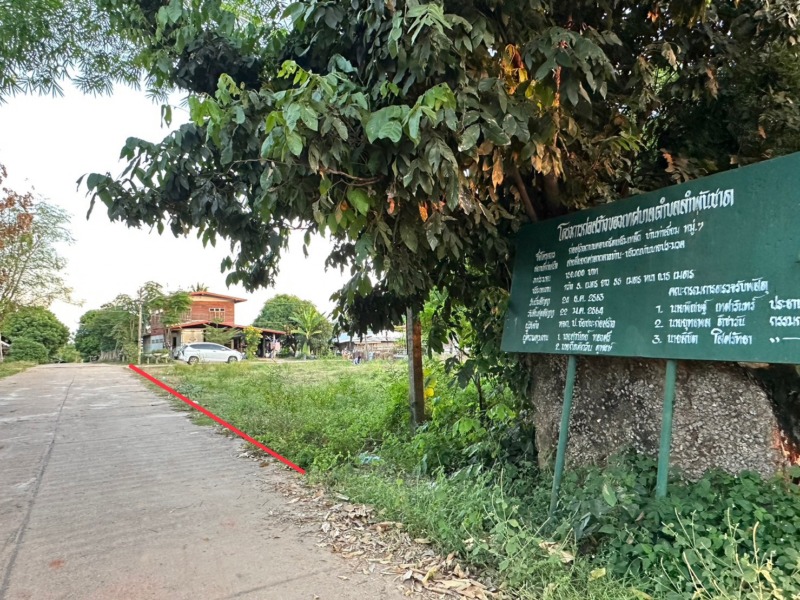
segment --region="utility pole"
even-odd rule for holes
[[[422,358],[421,325],[418,317],[409,306],[406,317],[406,336],[409,361],[410,404],[411,422],[412,432],[425,421],[425,403],[423,379]]]
[[[143,314],[142,289],[141,287],[138,291],[138,335],[137,342],[138,356],[138,360],[137,364],[142,364],[142,332],[143,322],[142,324]]]

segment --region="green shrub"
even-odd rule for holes
[[[23,339],[35,341],[45,346],[48,352],[48,357],[53,354],[67,342],[69,337],[69,329],[49,310],[39,307],[23,307],[7,316],[2,325],[4,335],[11,339],[12,343],[19,339]]]
[[[41,364],[49,362],[49,354],[48,350],[43,344],[26,338],[16,338],[13,342],[11,346],[8,358],[9,361],[20,361],[33,362]]]
[[[73,344],[68,344],[56,352],[53,359],[57,362],[74,363],[82,362],[83,358],[80,352],[75,347]]]
[[[677,483],[671,486],[667,499],[653,499],[656,470],[655,462],[641,457],[626,456],[617,459],[606,469],[585,469],[567,474],[562,490],[561,521],[557,534],[561,539],[574,538],[585,552],[601,552],[607,558],[611,570],[618,575],[650,576],[654,592],[667,594],[666,598],[703,597],[702,591],[723,587],[722,597],[741,598],[772,598],[758,594],[756,584],[768,572],[770,579],[786,598],[800,597],[800,488],[787,479],[764,480],[751,472],[736,476],[714,471],[695,483]],[[742,571],[737,563],[762,564],[761,570],[753,569],[737,581],[733,574]],[[792,475],[800,475],[796,466]]]

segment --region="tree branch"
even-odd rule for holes
[[[519,171],[516,165],[512,165],[512,176],[514,179],[515,184],[519,192],[527,215],[531,222],[536,222],[539,220],[530,198],[523,180]]]

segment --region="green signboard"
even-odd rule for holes
[[[511,352],[573,354],[782,363],[800,363],[800,152],[788,156],[733,170],[563,217],[525,226],[520,232],[509,308],[501,348]]]

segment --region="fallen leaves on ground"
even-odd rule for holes
[[[318,534],[317,546],[327,548],[347,559],[357,561],[357,569],[366,574],[377,573],[394,578],[405,595],[427,598],[452,598],[486,600],[500,600],[504,597],[491,582],[471,573],[468,567],[464,567],[455,553],[444,556],[437,553],[427,538],[414,538],[407,532],[403,523],[381,519],[374,507],[351,503],[349,498],[341,494],[329,493],[320,487],[311,486],[302,481],[282,478],[275,484],[291,506],[292,518],[299,523],[314,528]]]

